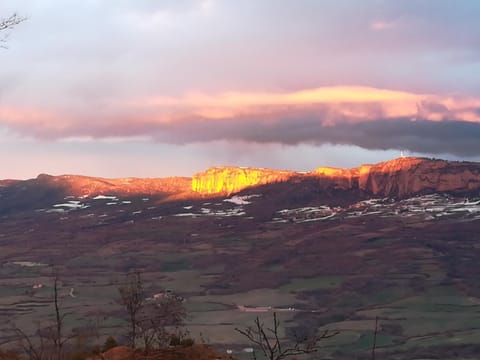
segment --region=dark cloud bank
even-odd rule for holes
[[[414,152],[434,154],[450,154],[458,156],[475,156],[480,155],[480,124],[476,123],[460,121],[443,121],[437,122],[420,119],[413,121],[409,119],[400,119],[378,120],[356,123],[343,123],[330,126],[324,124],[315,117],[289,119],[282,122],[260,122],[252,119],[228,122],[213,122],[209,120],[199,120],[176,124],[163,125],[152,132],[154,137],[157,141],[171,143],[181,143],[202,142],[218,140],[230,140],[259,143],[279,143],[289,145],[296,145],[304,143],[319,145],[325,144],[346,145],[354,145],[371,150],[386,150],[390,149],[407,150]]]

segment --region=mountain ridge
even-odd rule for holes
[[[303,172],[288,170],[277,170],[262,168],[226,166],[209,168],[190,177],[140,178],[131,177],[125,178],[108,178],[77,175],[66,175],[54,176],[40,173],[36,178],[25,180],[0,180],[0,195],[5,200],[8,194],[14,194],[16,198],[31,192],[32,199],[39,199],[43,193],[46,197],[57,195],[65,196],[93,196],[103,194],[130,196],[150,195],[159,197],[166,201],[181,199],[226,196],[254,187],[282,183],[291,184],[293,188],[303,181],[309,182],[309,188],[319,191],[344,190],[355,190],[374,196],[399,198],[422,193],[445,192],[468,192],[480,190],[480,163],[463,161],[453,161],[415,157],[403,157],[375,164],[365,164],[349,169],[330,167],[319,167],[309,172]]]
[[[219,194],[228,195],[250,187],[288,181],[298,182],[303,179],[312,179],[317,181],[318,190],[336,189],[345,190],[357,189],[375,196],[396,197],[403,197],[427,191],[436,192],[447,192],[470,191],[480,189],[480,163],[453,161],[415,157],[403,157],[375,164],[367,164],[348,169],[329,167],[319,167],[310,172],[300,172],[254,168],[210,168],[203,172],[195,174],[192,179],[192,190],[205,195]]]

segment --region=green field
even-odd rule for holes
[[[70,224],[50,216],[33,241],[19,227],[20,220],[4,220],[8,239],[0,239],[4,252],[0,254],[0,337],[7,338],[8,330],[13,324],[34,333],[39,323],[47,323],[53,316],[51,276],[55,269],[61,280],[61,307],[68,313],[66,324],[69,329],[98,325],[100,339],[112,334],[120,338],[125,332],[125,316],[118,302],[118,287],[125,283],[127,272],[141,272],[147,298],[168,290],[183,296],[188,314],[186,327],[198,341],[206,340],[221,349],[246,346],[249,342],[234,329],[250,326],[257,316],[268,325],[275,310],[282,322],[280,332],[282,338],[291,339],[294,333],[339,330],[339,335],[323,342],[322,355],[343,360],[359,356],[368,357],[373,340],[375,317],[379,319],[377,343],[378,358],[399,359],[425,359],[445,353],[445,358],[455,358],[444,347],[466,358],[475,352],[480,334],[480,279],[478,227],[474,222],[462,222],[453,227],[439,223],[428,225],[412,216],[401,220],[373,217],[329,221],[270,223],[275,210],[259,208],[259,214],[252,218],[189,218],[173,217],[160,213],[136,217],[133,223],[111,216],[111,224],[101,223],[93,216],[74,218]],[[12,261],[45,263],[50,266],[15,266]],[[45,285],[40,289],[32,289],[38,283]]]

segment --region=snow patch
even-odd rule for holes
[[[230,198],[222,200],[225,202],[229,202],[238,205],[244,205],[251,204],[251,201],[247,201],[250,200],[255,197],[259,197],[262,195],[257,194],[253,194],[251,195],[247,195],[241,196],[235,195]]]
[[[118,198],[117,196],[109,195],[98,195],[94,197],[93,200],[118,200]]]

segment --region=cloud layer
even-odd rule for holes
[[[417,152],[444,153],[459,155],[480,155],[480,142],[475,141],[480,133],[480,100],[473,98],[449,97],[427,94],[418,94],[364,87],[325,87],[315,89],[285,93],[229,93],[210,95],[197,93],[182,97],[157,97],[137,98],[119,103],[104,104],[103,108],[95,108],[73,114],[56,109],[32,109],[0,106],[0,123],[16,132],[41,139],[136,137],[141,136],[158,142],[179,144],[225,140],[261,143],[274,143],[290,145],[307,144],[333,144],[354,145],[369,149],[403,149]]]
[[[8,50],[0,51],[0,132],[27,138],[31,151],[35,159],[44,144],[57,144],[56,148],[42,158],[53,158],[56,150],[82,142],[82,149],[111,146],[112,160],[122,142],[126,154],[144,143],[162,150],[175,159],[180,148],[211,147],[212,151],[205,151],[203,163],[214,163],[218,153],[214,144],[248,143],[251,147],[280,150],[284,144],[290,149],[318,149],[321,144],[351,145],[371,150],[402,149],[424,154],[452,154],[460,158],[480,155],[477,141],[480,123],[480,44],[480,2],[476,0],[395,1],[381,0],[113,0],[91,1],[61,0],[1,0],[0,18],[16,12],[29,18],[13,30],[8,39]],[[355,156],[366,156],[355,148],[355,154],[344,154],[345,163]],[[93,150],[81,159],[95,157]],[[5,157],[12,153],[3,146]],[[305,152],[314,161],[316,154]]]

